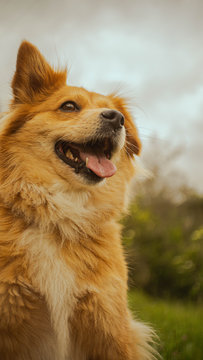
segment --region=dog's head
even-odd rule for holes
[[[119,176],[124,176],[121,169],[128,168],[134,154],[139,154],[140,144],[136,129],[131,116],[123,99],[115,95],[105,96],[76,87],[66,85],[66,71],[56,71],[48,64],[37,48],[27,42],[23,42],[19,49],[16,70],[12,83],[13,95],[11,110],[2,134],[1,161],[2,179],[9,178],[9,171],[18,178],[23,177],[29,182],[44,186],[59,181],[66,182],[67,189],[92,188],[98,183],[105,184],[104,178],[110,178],[108,182]]]

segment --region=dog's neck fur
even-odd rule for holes
[[[123,207],[124,202],[127,202],[127,197],[123,192],[118,195],[116,203],[110,202],[106,203],[102,201],[102,193],[108,191],[108,187],[105,183],[106,190],[101,186],[96,189],[87,191],[74,191],[64,192],[60,186],[60,184],[56,184],[47,188],[43,186],[28,183],[23,179],[17,181],[8,189],[12,189],[12,193],[7,191],[5,183],[0,186],[0,199],[6,208],[10,209],[11,213],[15,216],[23,218],[27,225],[34,225],[43,231],[48,232],[58,232],[62,242],[66,240],[75,240],[79,237],[84,236],[94,236],[94,232],[98,230],[99,223],[103,227],[105,222],[117,220]],[[97,223],[97,229],[94,227]]]

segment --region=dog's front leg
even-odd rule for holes
[[[122,298],[116,298],[114,302],[110,296],[109,299],[103,295],[88,293],[87,295],[80,299],[70,322],[73,346],[71,360],[77,360],[81,359],[90,360],[143,360],[146,358],[140,356],[139,345],[136,344],[136,334],[133,332],[131,324],[132,320],[131,319],[126,305]]]

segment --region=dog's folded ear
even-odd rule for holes
[[[133,155],[134,154],[139,155],[141,150],[141,142],[138,135],[138,132],[134,123],[132,116],[128,110],[126,105],[125,100],[120,97],[115,95],[115,97],[113,94],[113,101],[115,105],[117,110],[118,110],[124,115],[125,119],[126,139],[126,150],[129,155]]]
[[[37,48],[27,41],[23,41],[18,51],[17,61],[16,66],[16,71],[13,78],[12,83],[12,88],[14,96],[13,104],[26,103],[31,103],[42,100],[46,96],[50,93],[57,89],[66,84],[66,80],[67,74],[66,70],[62,71],[56,71],[49,65],[45,59],[41,54]]]

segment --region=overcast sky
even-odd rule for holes
[[[0,109],[5,111],[11,92],[9,86],[15,67],[16,55],[19,44],[24,38],[34,43],[52,64],[68,65],[69,71],[69,84],[86,87],[91,90],[107,94],[113,90],[119,90],[126,96],[131,98],[131,103],[135,105],[134,112],[139,130],[145,149],[154,151],[149,139],[156,138],[160,146],[160,151],[167,151],[168,147],[180,146],[183,150],[175,163],[185,177],[185,181],[203,193],[203,114],[203,0],[112,0],[106,1],[86,0],[35,0],[17,1],[0,0],[0,47],[1,51],[0,62]]]

